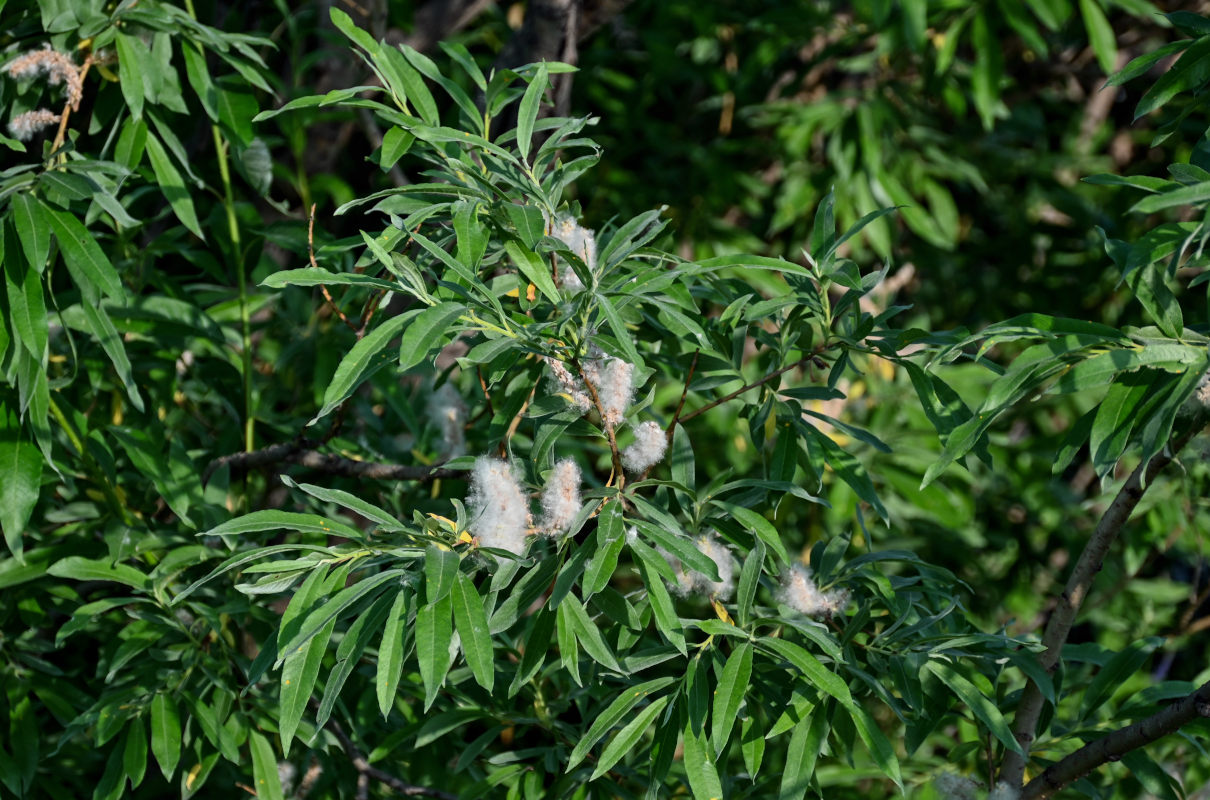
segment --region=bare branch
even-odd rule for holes
[[[424,465],[401,465],[363,461],[317,452],[320,442],[302,437],[292,442],[278,444],[249,452],[241,452],[219,457],[210,462],[203,474],[203,483],[217,470],[226,465],[235,475],[261,468],[275,468],[283,464],[294,464],[332,475],[378,480],[405,480],[428,481],[440,478],[462,476],[464,471]]]
[[[681,424],[720,405],[729,401],[749,390],[758,387],[787,372],[812,362],[822,351],[823,347],[817,347],[810,355],[772,372],[728,394],[692,411],[680,418]]]
[[[1075,566],[1048,622],[1042,638],[1045,648],[1039,655],[1039,664],[1052,675],[1059,662],[1061,651],[1084,601],[1110,547],[1130,517],[1146,490],[1202,426],[1195,425],[1175,438],[1164,451],[1134,470],[1104,513]],[[1012,786],[1021,786],[1028,755],[1035,738],[1038,720],[1044,706],[1044,699],[1039,688],[1032,680],[1028,680],[1016,713],[1013,733],[1023,752],[1006,754],[1000,773],[1000,780]]]
[[[410,784],[405,781],[370,764],[335,719],[329,721],[327,727],[337,739],[359,775],[358,783],[359,791],[362,786],[368,784],[368,779],[376,780],[384,784],[396,793],[406,796],[417,796],[437,798],[441,800],[457,800],[457,796],[437,789]]]
[[[1123,755],[1147,745],[1174,732],[1186,724],[1200,717],[1210,718],[1210,682],[1173,704],[1146,718],[1094,741],[1052,765],[1026,785],[1020,800],[1044,800],[1103,764],[1120,759]]]

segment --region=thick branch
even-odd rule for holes
[[[1054,764],[1026,785],[1020,800],[1044,800],[1103,764],[1120,759],[1124,755],[1170,734],[1199,717],[1210,717],[1210,681],[1194,692],[1177,702],[1146,718],[1092,742]]]
[[[1138,504],[1146,489],[1201,427],[1194,426],[1170,442],[1169,448],[1134,470],[1104,513],[1074,568],[1048,622],[1042,638],[1045,648],[1039,655],[1039,663],[1049,673],[1053,673],[1074,622],[1110,547]],[[1012,786],[1021,786],[1029,751],[1035,737],[1038,720],[1044,706],[1044,699],[1038,686],[1031,679],[1024,689],[1014,722],[1014,735],[1024,754],[1007,753],[1001,769],[1000,779]]]
[[[434,788],[412,785],[393,775],[375,767],[368,762],[342,728],[335,720],[330,720],[327,726],[340,743],[353,766],[359,774],[359,781],[362,776],[382,782],[396,793],[407,796],[419,796],[437,798],[441,800],[457,800],[457,796]]]
[[[417,465],[401,465],[361,461],[334,455],[320,453],[316,451],[320,443],[306,438],[300,438],[292,442],[274,445],[254,451],[231,454],[214,459],[207,467],[203,475],[203,483],[219,468],[226,466],[236,475],[252,470],[286,464],[295,464],[332,475],[379,480],[407,480],[426,481],[440,478],[462,476],[464,471]]]

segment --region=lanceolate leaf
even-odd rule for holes
[[[283,800],[283,792],[279,775],[276,756],[268,740],[260,733],[252,730],[249,734],[249,744],[252,758],[253,778],[256,789],[256,797],[260,800]]]
[[[41,203],[48,217],[49,224],[57,239],[72,278],[85,294],[85,301],[94,300],[97,291],[116,300],[125,299],[125,292],[118,275],[96,239],[73,214]]]
[[[378,658],[376,679],[375,683],[379,709],[384,718],[389,716],[399,686],[404,655],[404,641],[406,634],[408,618],[408,592],[402,589],[396,594],[384,624]]]
[[[466,310],[462,304],[450,302],[440,304],[426,309],[413,319],[404,330],[400,345],[400,357],[399,370],[403,372],[422,362],[428,354],[439,342],[452,321],[456,319]]]
[[[728,658],[714,694],[714,700],[711,718],[711,738],[716,756],[720,755],[726,746],[733,725],[748,688],[752,670],[753,649],[749,643],[744,642],[737,647]]]
[[[710,746],[706,739],[705,731],[694,732],[691,725],[686,725],[683,734],[685,767],[691,789],[696,800],[723,800],[723,789]]]
[[[651,723],[670,701],[670,695],[664,695],[653,702],[641,711],[626,725],[617,734],[602,753],[590,780],[594,780],[602,775],[617,763],[625,754],[631,750]]]
[[[282,669],[279,724],[283,755],[288,755],[292,739],[310,700],[328,644],[336,623],[333,618],[321,631],[298,650],[287,654]]]
[[[490,693],[494,685],[494,653],[482,599],[468,576],[460,572],[456,577],[452,592],[455,623],[466,659],[477,682]]]
[[[537,116],[542,95],[547,85],[547,69],[544,62],[534,74],[523,96],[519,107],[516,133],[518,149],[523,160],[528,162],[533,131]]]
[[[181,756],[181,724],[176,703],[167,692],[161,691],[152,700],[150,712],[151,736],[151,749],[166,779],[171,779]]]
[[[0,523],[8,549],[20,563],[24,563],[22,537],[38,499],[40,493],[43,459],[37,447],[23,439],[17,417],[0,404],[0,463],[0,475],[3,479],[0,483]]]
[[[439,601],[421,606],[417,613],[415,627],[417,657],[422,678],[425,688],[425,710],[431,706],[443,682],[450,663],[449,648],[453,632],[452,623],[452,599],[447,595]]]
[[[313,425],[347,399],[360,384],[390,360],[390,356],[386,349],[391,340],[400,332],[411,317],[407,314],[401,314],[390,318],[356,343],[340,362],[332,379],[325,391],[322,408],[307,425]]]
[[[940,679],[970,710],[1004,746],[1015,752],[1020,752],[1020,747],[996,705],[983,694],[976,686],[953,667],[938,660],[930,660],[925,664],[926,668]]]

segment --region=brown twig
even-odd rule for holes
[[[334,301],[326,285],[321,285],[321,290],[327,303],[338,316],[360,339],[363,332],[347,318]],[[316,204],[312,203],[308,219],[308,251],[309,261],[312,268],[318,269],[313,243],[313,232],[316,208]]]
[[[1039,663],[1048,674],[1053,674],[1059,663],[1061,651],[1084,601],[1110,547],[1130,517],[1146,490],[1158,475],[1200,429],[1201,425],[1195,425],[1172,440],[1166,449],[1146,463],[1140,463],[1125,482],[1103,515],[1080,556],[1048,621],[1042,639],[1044,650],[1038,655]],[[1028,678],[1014,720],[1013,733],[1023,753],[1008,752],[1001,767],[999,779],[1015,787],[1021,787],[1028,755],[1036,735],[1037,724],[1044,706],[1044,698],[1038,685]]]
[[[377,780],[387,786],[396,793],[407,796],[420,796],[436,798],[443,800],[458,800],[456,795],[432,788],[410,784],[405,781],[370,764],[345,732],[338,722],[330,720],[326,726],[339,742],[359,776],[358,784],[359,788],[363,785],[362,778]]]
[[[825,349],[821,346],[815,349],[811,354],[803,358],[753,381],[730,393],[690,412],[683,417],[679,421],[683,423],[722,404],[731,400],[749,390],[758,387],[787,372],[805,365],[811,362]]]
[[[486,409],[486,413],[490,416],[494,417],[494,411],[490,393],[482,373],[482,366],[476,366],[476,373],[480,387],[484,394]]]
[[[625,484],[625,475],[622,464],[620,451],[618,449],[614,427],[605,420],[606,414],[596,389],[588,378],[578,360],[574,364],[584,384],[595,407],[600,415],[610,448],[612,457],[613,473],[606,485],[610,485],[615,477],[617,481],[617,488],[620,492]]]
[[[1186,697],[1146,718],[1096,740],[1052,765],[1026,785],[1021,795],[1021,800],[1044,800],[1103,764],[1118,760],[1124,755],[1172,733],[1184,725],[1200,717],[1210,718],[1210,682],[1207,682]]]
[[[693,358],[684,383],[683,391],[673,417],[666,430],[666,439],[669,445],[671,445],[675,428],[680,420],[680,416],[686,401],[690,385],[694,375],[700,354],[700,349],[696,349],[694,353]]]
[[[499,454],[501,458],[505,458],[507,454],[507,444],[515,433],[525,412],[528,408],[536,392],[537,385],[536,383],[523,403],[521,407],[513,417],[499,446]]]
[[[70,97],[64,107],[57,132],[50,149],[52,153],[58,150],[64,144],[69,117],[71,113],[78,105],[78,101],[74,106]],[[90,52],[81,66],[79,72],[80,84],[82,85],[87,73],[95,61],[94,53]]]
[[[284,464],[293,464],[333,475],[378,480],[412,480],[424,482],[440,478],[461,476],[464,471],[418,465],[402,465],[362,461],[335,455],[318,453],[317,449],[322,443],[299,436],[295,441],[273,445],[249,452],[240,452],[219,457],[210,462],[203,474],[203,483],[217,470],[226,465],[235,475],[259,468],[275,467]]]

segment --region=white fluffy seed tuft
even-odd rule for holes
[[[996,784],[988,796],[988,800],[1019,800],[1020,795],[1020,791],[1009,784],[1003,781]]]
[[[25,112],[11,119],[8,126],[9,132],[17,139],[21,141],[29,141],[40,131],[59,122],[60,116],[47,109],[38,109]]]
[[[525,534],[529,520],[528,501],[509,462],[481,455],[476,461],[471,473],[470,489],[466,501],[470,516],[470,529],[482,546],[501,549],[520,555],[526,548]]]
[[[580,225],[572,217],[563,217],[554,227],[552,235],[561,241],[584,262],[590,272],[595,272],[597,259],[597,251],[594,232]],[[563,287],[573,294],[583,291],[586,287],[572,268],[568,266],[560,275]]]
[[[580,489],[581,485],[581,473],[579,467],[574,460],[568,458],[558,461],[541,495],[541,502],[543,513],[541,532],[549,536],[557,536],[567,531],[582,506]]]
[[[715,562],[720,579],[716,582],[708,576],[685,565],[680,559],[661,548],[656,548],[657,552],[670,564],[676,576],[676,585],[670,587],[673,592],[683,597],[693,594],[702,594],[709,598],[726,599],[733,595],[735,584],[735,561],[729,549],[719,540],[713,531],[695,540],[694,544],[700,552]]]
[[[821,591],[812,578],[810,568],[796,563],[785,577],[777,598],[779,602],[811,617],[825,618],[841,613],[848,601],[849,593],[844,590]]]
[[[980,786],[973,780],[950,772],[945,772],[938,775],[935,780],[935,787],[944,800],[974,800],[976,792]]]
[[[635,428],[635,441],[623,451],[622,458],[625,468],[632,473],[637,474],[641,473],[663,460],[667,447],[667,440],[665,432],[658,424],[652,421],[646,421]]]
[[[448,381],[430,396],[427,410],[441,433],[440,453],[447,458],[452,458],[466,454],[465,429],[467,410],[464,400],[454,387]]]

